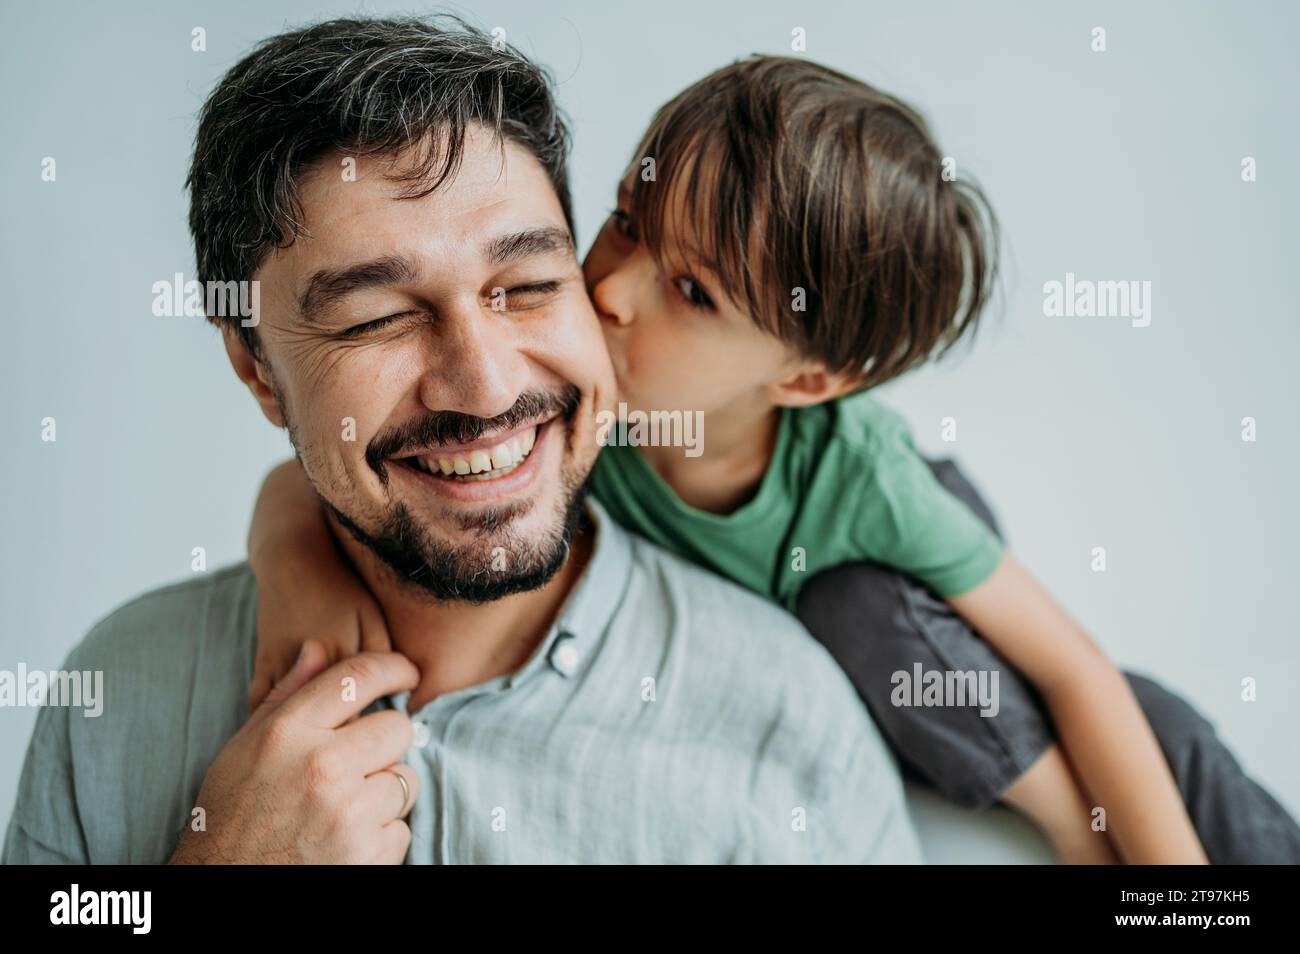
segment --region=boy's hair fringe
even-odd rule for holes
[[[971,336],[996,280],[999,225],[986,199],[976,184],[942,179],[942,159],[923,118],[905,103],[849,76],[804,60],[754,56],[721,69],[688,88],[658,111],[638,150],[633,173],[631,212],[640,236],[661,264],[687,252],[714,273],[724,292],[762,328],[837,372],[862,371],[859,388],[873,387],[949,350],[964,335]],[[654,158],[655,179],[639,175],[642,157]],[[665,247],[665,225],[685,249]],[[796,308],[797,289],[803,289],[803,311]]]

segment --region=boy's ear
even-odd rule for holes
[[[803,407],[830,401],[858,388],[864,379],[862,371],[832,372],[819,362],[806,362],[799,365],[784,377],[767,385],[767,393],[773,404],[780,406]]]
[[[249,389],[269,421],[277,427],[286,427],[271,381],[269,369],[255,357],[230,321],[222,321],[221,330],[229,360],[237,376]]]

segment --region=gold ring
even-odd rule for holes
[[[399,818],[403,817],[407,812],[407,806],[411,799],[411,791],[409,783],[405,778],[403,774],[392,768],[388,768],[384,770],[394,775],[401,784],[404,794],[402,807],[397,816]]]

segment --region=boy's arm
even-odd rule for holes
[[[257,501],[248,540],[249,562],[258,585],[257,655],[250,697],[250,712],[290,668],[304,641],[314,638],[322,642],[331,661],[366,650],[387,651],[391,646],[383,616],[376,600],[342,556],[325,521],[321,504],[296,459],[275,467],[266,478]]]
[[[289,460],[275,467],[264,480],[256,502],[248,537],[248,553],[255,572],[260,562],[264,566],[271,560],[294,556],[304,551],[308,545],[315,547],[333,546],[332,537],[325,523],[320,503],[296,460]]]
[[[1128,864],[1204,864],[1208,862],[1159,745],[1124,677],[1069,616],[1008,554],[991,577],[971,591],[948,600],[957,612],[1041,690],[1067,755],[1088,795],[1106,810],[1106,827],[1122,859]]]

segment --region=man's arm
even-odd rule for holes
[[[25,757],[14,810],[9,823],[0,864],[87,864],[91,862],[76,802],[69,731],[70,708],[62,706],[44,706],[39,709],[34,732]],[[72,664],[70,659],[64,666],[69,669]]]
[[[843,723],[853,731],[853,741],[847,763],[830,787],[822,818],[809,817],[809,826],[816,834],[814,862],[822,864],[920,864],[924,861],[917,836],[908,811],[900,774],[875,725],[853,697],[853,709]]]

